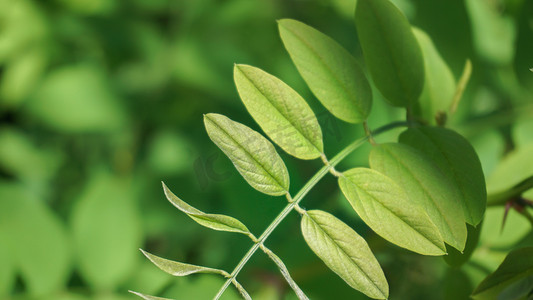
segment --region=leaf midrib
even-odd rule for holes
[[[242,149],[243,149],[244,153],[248,156],[260,166],[278,185],[281,189],[287,192],[289,192],[285,188],[283,184],[267,169],[266,169],[264,165],[259,161],[241,144],[235,139],[225,130],[220,126],[208,115],[206,115],[206,119],[208,120],[216,127],[221,131],[230,139]]]
[[[257,86],[253,80],[251,80],[249,76],[239,68],[239,70],[246,80],[258,91],[261,96],[266,99],[269,104],[294,128],[295,128],[298,133],[308,142],[308,144],[312,145],[315,150],[320,154],[322,152],[317,145],[313,144],[315,143],[309,139],[306,134],[302,132],[298,126],[294,123],[277,107],[272,102]],[[283,103],[281,104],[285,105],[287,104]]]
[[[324,236],[328,238],[337,246],[336,248],[340,250],[340,252],[352,262],[360,272],[360,273],[364,275],[367,280],[372,283],[372,284],[382,295],[382,296],[386,298],[386,295],[376,283],[367,275],[365,271],[364,271],[359,267],[357,263],[354,262],[352,258],[343,248],[339,246],[336,239],[330,236],[314,218],[308,213],[307,214],[308,218],[314,223],[316,228],[317,228],[322,232]]]

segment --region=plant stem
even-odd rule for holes
[[[244,266],[270,235],[285,218],[313,187],[332,169],[347,156],[367,141],[370,136],[365,136],[356,140],[338,153],[309,180],[296,195],[293,199],[272,222],[258,239],[256,243],[251,247],[238,264],[214,298],[214,300],[218,300],[222,295],[231,283],[237,276]],[[395,128],[409,125],[409,122],[394,122],[376,129],[373,133],[374,136]]]

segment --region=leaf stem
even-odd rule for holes
[[[270,235],[285,218],[318,182],[339,163],[347,156],[362,145],[369,139],[367,135],[356,140],[342,150],[329,161],[326,158],[327,164],[320,169],[300,190],[292,200],[280,213],[267,228],[259,238],[255,244],[251,247],[238,264],[213,299],[218,300],[229,286],[252,256],[257,251]],[[398,127],[409,126],[410,122],[399,121],[387,124],[377,129],[373,132],[374,136]]]

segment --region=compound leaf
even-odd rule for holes
[[[325,264],[345,281],[349,285],[353,288],[362,292],[368,296],[375,299],[384,299],[388,298],[388,284],[381,268],[365,240],[347,225],[332,215],[323,211],[317,210],[308,211],[304,214],[301,222],[302,232],[307,243],[313,251]]]
[[[210,273],[219,274],[225,277],[231,276],[226,272],[222,270],[205,267],[187,264],[165,259],[154,255],[147,252],[141,249],[141,252],[155,265],[160,269],[165,272],[171,275],[176,276],[187,276],[191,274],[200,273]]]
[[[267,135],[284,150],[288,153],[300,159],[315,159],[323,153],[322,131],[314,113],[302,97],[295,91],[281,80],[257,68],[246,65],[234,65],[234,79],[240,96],[248,111]]]
[[[355,20],[357,31],[367,66],[376,86],[385,98],[394,106],[407,107],[417,102],[424,84],[424,63],[422,53],[405,15],[393,4],[388,0],[358,0],[356,5]]]
[[[533,247],[527,247],[511,251],[498,268],[481,282],[474,291],[472,297],[475,299],[496,299],[500,292],[501,292],[512,284],[528,276],[533,275]]]
[[[307,25],[291,19],[283,19],[278,22],[281,38],[295,65],[313,93],[328,110],[339,119],[352,123],[360,123],[366,120],[371,108],[372,100],[371,88],[365,75],[352,55],[330,37]]]
[[[410,200],[425,209],[431,219],[437,227],[446,243],[461,251],[464,249],[467,236],[467,231],[461,205],[457,200],[459,196],[456,186],[440,171],[436,165],[421,152],[407,145],[395,143],[389,143],[373,147],[370,153],[369,162],[371,167],[387,176],[404,188]]]
[[[437,50],[430,37],[423,31],[417,28],[412,29],[423,53],[425,72],[425,82],[419,102],[419,111],[415,113],[423,119],[435,124],[435,116],[440,113],[446,112],[449,108],[454,96],[456,89],[456,83],[453,74],[448,66]]]
[[[207,132],[210,138],[230,159],[239,172],[250,185],[257,190],[266,194],[277,196],[282,195],[287,193],[289,186],[289,177],[287,169],[284,163],[271,143],[259,133],[244,125],[234,121],[222,115],[210,113],[204,116],[204,121]]]
[[[400,142],[411,146],[421,151],[433,161],[439,168],[458,188],[460,201],[466,222],[475,226],[483,219],[487,201],[487,195],[485,181],[481,163],[474,149],[466,139],[454,131],[445,128],[437,127],[420,127],[418,128],[411,128],[402,133],[400,137]]]
[[[388,177],[374,170],[363,168],[354,168],[343,173],[339,180],[339,185],[343,193],[354,209],[366,224],[378,234],[387,240],[399,246],[424,255],[442,255],[447,252],[442,238],[438,230],[422,207],[411,202],[404,190]]]
[[[163,187],[166,198],[177,208],[186,214],[199,224],[212,229],[222,231],[242,233],[249,236],[250,232],[245,225],[235,218],[223,215],[215,214],[207,214],[191,206],[179,198],[169,190],[167,186],[163,182]]]

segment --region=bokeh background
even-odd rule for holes
[[[363,63],[352,18],[354,0],[25,0],[0,0],[0,299],[136,299],[126,291],[130,290],[178,299],[211,299],[223,281],[214,275],[200,275],[177,279],[157,269],[144,258],[138,248],[178,261],[232,270],[251,244],[248,238],[202,228],[165,201],[160,184],[162,180],[181,198],[203,211],[233,215],[241,220],[258,236],[286,203],[284,199],[265,196],[249,187],[222,153],[210,142],[203,128],[202,114],[215,111],[258,129],[241,104],[232,81],[233,63],[250,63],[280,77],[304,96],[313,108],[323,128],[327,153],[331,155],[362,134],[361,129],[332,118],[311,94],[288,57],[278,36],[276,19],[296,18],[332,36]],[[414,25],[428,32],[457,79],[467,58],[473,59],[473,76],[452,126],[469,138],[477,149],[488,178],[506,154],[511,153],[533,175],[533,94],[533,0],[394,0]],[[398,249],[373,234],[347,205],[332,178],[326,178],[310,194],[302,206],[329,210],[351,225],[366,238],[386,272],[394,299],[465,299],[477,283],[500,263],[508,249],[532,243],[530,224],[512,210],[504,231],[500,233],[503,208],[489,208],[480,243],[472,261],[460,269],[449,269],[440,258],[427,258]],[[304,244],[296,213],[283,222],[266,244],[286,262],[298,284],[314,299],[364,299],[328,270]],[[295,299],[273,264],[259,252],[238,277],[256,299]],[[298,161],[282,153],[291,174],[291,190],[295,193],[322,164],[318,161]],[[403,118],[403,112],[387,107],[377,93],[369,123],[372,128]],[[347,159],[345,166],[365,166],[368,146]],[[238,299],[236,291],[228,290],[224,299]],[[395,133],[381,137],[391,141]]]

